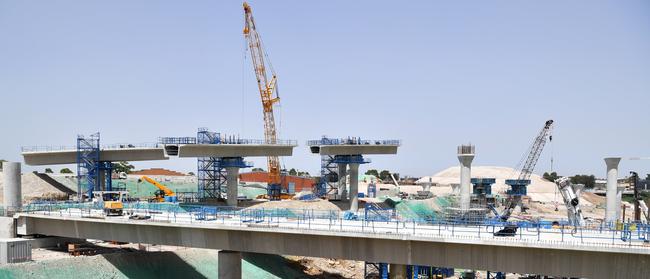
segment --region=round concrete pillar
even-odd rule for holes
[[[605,222],[615,222],[619,217],[617,214],[617,201],[616,203],[617,188],[618,166],[621,159],[620,157],[610,157],[604,159],[607,167],[607,177],[606,200],[606,209]]]
[[[227,206],[238,206],[238,179],[239,167],[226,167],[227,187],[226,194],[227,192]]]
[[[242,278],[241,265],[242,257],[241,252],[220,250],[218,253],[218,279],[238,279]]]
[[[460,163],[460,208],[463,210],[467,210],[470,208],[471,194],[471,163],[474,157],[474,154],[459,154],[458,159]]]
[[[3,183],[4,187],[3,194],[4,194],[3,203],[5,210],[14,211],[22,207],[21,172],[21,163],[15,162],[4,162],[3,165],[4,182]]]
[[[352,163],[350,164],[349,165],[349,177],[350,182],[349,186],[350,204],[350,211],[354,212],[355,214],[358,210],[358,174],[359,164],[357,163]]]

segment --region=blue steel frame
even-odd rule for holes
[[[338,179],[339,181],[338,165],[333,161],[335,160],[334,156],[326,155],[321,155],[321,163],[320,180],[316,186],[316,190],[315,192],[316,196],[321,197],[325,196],[338,189]]]
[[[112,176],[113,166],[112,162],[105,161],[101,161],[100,154],[100,133],[98,132],[87,137],[78,134],[77,141],[77,162],[78,200],[83,202],[83,194],[85,191],[88,198],[92,199],[93,195],[93,191],[98,191],[103,190],[108,191],[112,191]],[[102,173],[103,175],[103,182],[102,179]]]
[[[83,193],[87,192],[88,197],[92,198],[93,189],[98,189],[100,184],[99,178],[100,142],[100,136],[99,132],[86,137],[82,135],[78,135],[77,140],[77,173],[78,187],[77,191],[78,195],[78,201],[83,202]]]
[[[221,163],[222,158],[214,157],[198,157],[197,162],[198,197],[198,199],[222,199],[226,190],[226,172],[225,168]],[[196,144],[221,144],[221,137],[220,133],[212,132],[205,128],[199,128],[197,133]]]
[[[518,196],[522,196],[527,194],[527,187],[531,182],[530,180],[526,179],[507,179],[504,183],[512,187],[511,188],[510,190],[507,190],[507,194],[510,195]]]
[[[377,278],[371,275],[375,272],[371,270],[368,269],[373,269],[377,271],[379,276],[378,279],[387,279],[389,278],[388,265],[387,263],[377,263],[365,262],[364,269],[364,278]]]

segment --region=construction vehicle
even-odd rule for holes
[[[506,223],[517,206],[523,207],[522,202],[522,196],[526,194],[526,188],[530,183],[530,176],[532,173],[547,141],[552,141],[552,129],[554,121],[552,120],[548,120],[533,142],[525,158],[524,164],[519,171],[518,178],[506,180],[506,184],[510,185],[512,189],[508,191],[508,197],[505,203],[505,209],[497,218]],[[507,225],[504,229],[494,234],[496,236],[511,236],[516,235],[517,227],[512,225]]]
[[[584,226],[584,218],[581,210],[579,204],[579,198],[577,195],[578,190],[583,187],[582,185],[572,184],[569,177],[562,177],[554,181],[558,187],[559,190],[563,198],[565,205],[567,209],[567,215],[569,224],[573,226]]]
[[[155,196],[155,198],[151,201],[159,202],[163,202],[165,201],[165,197],[175,197],[176,195],[172,190],[151,178],[146,176],[142,176],[138,181],[138,183],[141,183],[144,179],[144,181],[148,182],[158,188],[159,189],[154,192]]]
[[[277,134],[273,109],[274,105],[280,101],[277,88],[277,77],[264,48],[259,34],[256,29],[251,7],[245,2],[243,3],[245,24],[243,31],[244,36],[248,43],[248,48],[250,52],[253,65],[261,98],[263,110],[265,143],[268,144],[277,144]],[[279,156],[268,156],[267,159],[269,176],[268,179],[268,194],[271,200],[279,200],[281,197],[281,173]],[[265,58],[269,66],[267,71]],[[267,78],[270,73],[271,79]]]
[[[95,191],[93,193],[95,202],[102,204],[103,210],[106,216],[123,216],[124,202],[128,194],[128,191]]]

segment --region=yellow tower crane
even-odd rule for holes
[[[243,4],[245,20],[245,24],[243,33],[248,43],[248,49],[250,50],[251,58],[256,76],[262,103],[263,111],[265,140],[267,144],[277,144],[277,136],[273,108],[274,104],[280,101],[276,87],[277,79],[276,75],[264,50],[260,36],[256,29],[251,7],[245,2]],[[280,196],[281,182],[279,157],[270,155],[267,159],[268,165],[268,184],[269,196],[271,200],[279,200]],[[265,58],[269,63],[269,69],[267,70],[265,63]],[[270,73],[271,78],[268,77]]]

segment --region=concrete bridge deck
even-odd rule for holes
[[[285,144],[191,144],[187,145],[180,145],[178,155],[180,157],[255,157],[278,156],[291,156],[293,149],[297,145]]]
[[[165,153],[164,147],[136,147],[132,148],[109,148],[101,149],[100,154],[101,161],[109,161],[113,162],[122,161],[140,161],[163,160],[168,160],[169,158]],[[77,149],[69,149],[70,150],[34,151],[22,152],[23,157],[26,164],[34,166],[46,165],[69,164],[73,164],[77,163]]]
[[[291,156],[293,149],[297,145],[283,144],[189,144],[178,146],[178,157],[254,157],[277,156]],[[140,161],[167,160],[171,157],[167,153],[164,146],[158,147],[126,147],[122,148],[118,147],[100,149],[100,160],[113,162],[122,161]],[[26,151],[22,153],[25,163],[32,166],[66,164],[73,164],[77,163],[77,149],[64,149],[62,150]]]
[[[401,223],[368,222],[364,228],[364,221],[318,220],[307,222],[296,220],[266,220],[260,223],[241,220],[235,216],[223,216],[210,221],[199,221],[189,214],[168,213],[155,216],[150,221],[136,221],[121,217],[100,219],[101,211],[95,213],[72,209],[18,215],[18,233],[23,235],[38,234],[78,238],[85,238],[168,245],[259,253],[348,259],[375,262],[455,267],[460,268],[591,278],[643,278],[650,270],[650,248],[643,245],[621,242],[618,236],[595,238],[584,244],[575,239],[564,241],[564,237],[573,238],[569,233],[560,240],[558,235],[549,234],[543,235],[525,234],[520,238],[496,238],[489,232],[476,231],[470,228],[428,225]],[[611,241],[623,245],[612,245]]]
[[[324,155],[386,155],[397,154],[397,152],[399,145],[362,145],[347,144],[343,145],[325,145],[319,146],[319,154]]]

